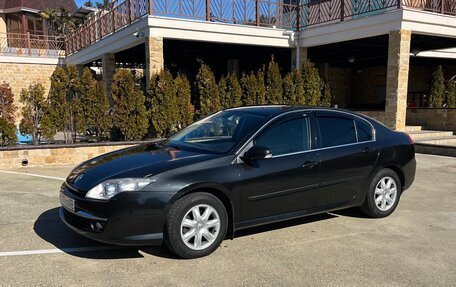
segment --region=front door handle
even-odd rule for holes
[[[319,164],[318,163],[318,162],[307,161],[301,166],[304,168],[309,169],[314,167]]]

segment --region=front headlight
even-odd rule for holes
[[[122,178],[120,179],[113,179],[107,180],[99,184],[94,187],[87,193],[85,197],[90,199],[107,200],[111,198],[117,194],[121,192],[130,191],[137,191],[149,184],[156,181],[154,178]]]

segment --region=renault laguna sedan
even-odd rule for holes
[[[184,258],[195,258],[211,254],[225,238],[233,238],[235,231],[254,226],[325,212],[359,206],[364,213],[375,218],[387,217],[396,209],[401,195],[413,183],[416,166],[413,142],[407,134],[393,131],[374,120],[362,115],[336,109],[277,106],[257,106],[224,110],[194,123],[165,141],[137,146],[102,155],[82,163],[71,172],[60,190],[60,217],[71,229],[84,236],[104,243],[123,245],[155,245],[165,243],[171,251]]]

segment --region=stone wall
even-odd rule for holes
[[[407,125],[423,126],[423,128],[433,130],[452,131],[456,134],[456,109],[432,108],[408,108],[406,116]]]
[[[378,121],[382,123],[385,123],[385,112],[383,111],[355,111],[358,113],[363,114]]]
[[[47,94],[50,87],[50,78],[55,69],[57,65],[53,64],[36,64],[14,63],[10,63],[0,62],[0,83],[6,82],[10,85],[15,96],[16,103],[19,107],[19,97],[20,93],[23,88],[27,88],[31,84],[35,84],[39,83],[43,85]]]
[[[36,147],[32,147],[28,149],[22,149],[12,148],[4,150],[0,150],[0,169],[8,169],[21,167],[24,159],[28,160],[28,166],[42,166],[65,165],[75,165],[84,161],[102,154],[106,153],[131,146],[138,143],[120,143],[122,144],[106,145],[105,144],[68,147],[69,146],[61,147],[53,147],[51,148],[43,146]]]

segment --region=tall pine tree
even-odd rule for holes
[[[266,75],[266,102],[269,104],[282,104],[283,99],[282,75],[281,77],[279,66],[277,62],[276,63],[273,56],[272,56],[267,68]]]
[[[218,111],[221,110],[221,101],[219,95],[218,87],[213,73],[210,68],[206,64],[202,64],[196,77],[195,86],[197,108],[199,117],[203,117]]]
[[[176,89],[176,97],[179,114],[178,120],[179,124],[179,128],[184,128],[189,125],[193,122],[193,107],[191,103],[191,88],[190,83],[184,74],[178,74],[174,80],[174,84]]]
[[[445,94],[445,92],[444,73],[441,65],[439,65],[432,75],[432,80],[429,101],[429,106],[431,107],[438,108],[442,108]]]

